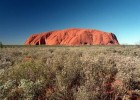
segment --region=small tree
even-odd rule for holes
[[[0,48],[3,48],[3,45],[1,41],[0,44]]]

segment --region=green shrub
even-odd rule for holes
[[[40,81],[33,82],[28,80],[22,79],[21,81],[20,79],[20,84],[18,88],[21,88],[23,91],[23,97],[29,99],[27,98],[34,99],[38,98],[39,95],[41,95],[41,92],[44,87],[45,87],[43,83]]]
[[[16,87],[16,81],[14,80],[8,80],[8,81],[0,85],[0,98],[8,98],[12,93],[12,91],[10,91]]]
[[[3,48],[3,45],[1,41],[0,44],[0,48]]]

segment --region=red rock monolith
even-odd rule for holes
[[[75,28],[71,28],[69,29],[59,30],[47,32],[42,33],[38,34],[34,34],[32,35],[26,40],[25,45],[65,45],[72,46],[89,45],[118,45],[119,43],[116,36],[114,35],[116,34],[101,31],[92,29],[87,29]]]

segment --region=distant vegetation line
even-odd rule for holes
[[[140,46],[139,44],[135,45],[87,45],[75,46],[61,45],[4,45],[2,44],[3,47],[110,47],[115,46],[115,47],[128,46]],[[0,45],[1,45],[1,44],[0,43]]]

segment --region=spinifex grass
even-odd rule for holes
[[[83,46],[79,47],[79,46],[75,47],[65,46],[4,46],[4,48],[0,50],[0,99],[7,99],[11,100],[20,99],[47,100],[45,99],[52,100],[112,100],[125,99],[138,98],[140,95],[140,84],[139,86],[140,80],[140,48],[137,46]]]

